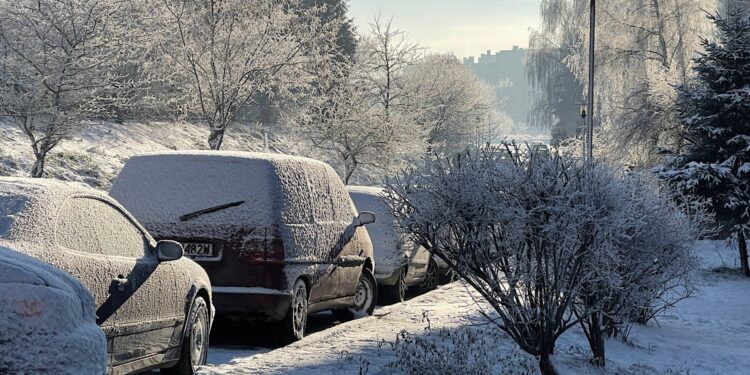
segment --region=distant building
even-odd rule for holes
[[[489,49],[476,60],[473,56],[463,59],[463,64],[471,70],[485,82],[497,88],[498,103],[503,104],[504,110],[518,125],[527,123],[527,116],[530,106],[530,84],[524,73],[524,63],[526,56],[527,50],[514,45],[512,50],[499,51],[493,54]]]

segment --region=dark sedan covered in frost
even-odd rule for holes
[[[182,245],[172,241],[155,241],[149,234],[126,210],[110,197],[94,190],[69,183],[40,179],[0,178],[0,246],[37,258],[68,273],[78,279],[93,295],[96,308],[96,322],[105,333],[107,345],[107,372],[111,374],[128,374],[161,367],[163,373],[191,374],[205,362],[213,313],[210,282],[204,270],[194,262],[183,257]]]

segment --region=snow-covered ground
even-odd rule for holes
[[[106,190],[127,159],[133,155],[148,152],[174,150],[194,150],[207,148],[208,126],[183,122],[153,122],[149,123],[129,122],[121,123],[105,122],[92,125],[76,136],[63,142],[50,152],[46,165],[48,176],[64,180],[76,181]],[[20,130],[7,120],[0,120],[0,175],[27,176],[34,161],[29,140]],[[261,128],[239,124],[229,128],[222,148],[226,150],[255,151],[266,151],[266,145]],[[286,138],[269,135],[268,150],[272,152],[291,153],[301,147]]]
[[[399,304],[378,309],[374,316],[338,325],[310,335],[296,343],[276,350],[219,348],[209,356],[209,364],[202,369],[201,374],[286,374],[361,373],[378,374],[407,372],[403,366],[393,366],[398,359],[397,352],[405,353],[403,339],[397,340],[400,332],[405,331],[425,342],[437,345],[465,345],[466,353],[478,353],[497,362],[491,372],[504,373],[521,368],[536,370],[531,357],[518,351],[512,341],[504,334],[488,334],[490,327],[482,324],[483,320],[474,301],[478,297],[459,282]],[[607,369],[603,371],[588,365],[588,349],[584,336],[577,328],[565,334],[558,342],[554,363],[562,374],[600,374],[605,373],[628,374],[746,374],[750,364],[750,281],[736,273],[737,251],[721,242],[703,241],[695,249],[702,265],[696,275],[697,291],[694,298],[680,302],[675,309],[661,316],[656,323],[634,327],[627,343],[611,339],[607,344]],[[446,362],[463,360],[462,353],[442,354]],[[442,360],[417,354],[416,359]],[[428,362],[433,369],[448,365]],[[479,338],[466,332],[479,333]]]

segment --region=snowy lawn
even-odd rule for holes
[[[474,371],[490,368],[492,373],[526,373],[525,368],[537,373],[534,359],[518,350],[509,338],[486,325],[473,299],[477,297],[461,283],[455,283],[400,304],[378,309],[374,316],[338,325],[327,330],[309,335],[300,342],[265,353],[259,352],[247,358],[229,348],[223,348],[209,356],[210,365],[204,367],[201,374],[246,374],[265,373],[314,374],[339,372],[343,374],[358,373],[376,374],[409,372],[406,367],[393,364],[398,361],[397,352],[410,356],[408,362],[426,369],[426,373],[450,373],[464,362]],[[602,371],[588,365],[589,353],[586,341],[580,330],[575,329],[562,336],[558,342],[553,362],[562,374],[600,374],[605,373],[628,374],[745,374],[750,365],[750,279],[743,278],[735,269],[737,265],[736,249],[726,247],[723,242],[704,241],[695,249],[702,265],[696,276],[697,289],[694,298],[680,302],[675,309],[661,316],[656,324],[634,327],[627,343],[612,339],[607,342],[607,371]],[[396,344],[400,331],[410,332],[406,339],[415,340],[421,344],[404,344],[403,338]],[[423,350],[434,344],[434,349]]]

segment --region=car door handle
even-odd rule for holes
[[[124,291],[126,285],[128,284],[129,280],[121,275],[119,275],[119,276],[112,279],[114,284],[120,292]]]

